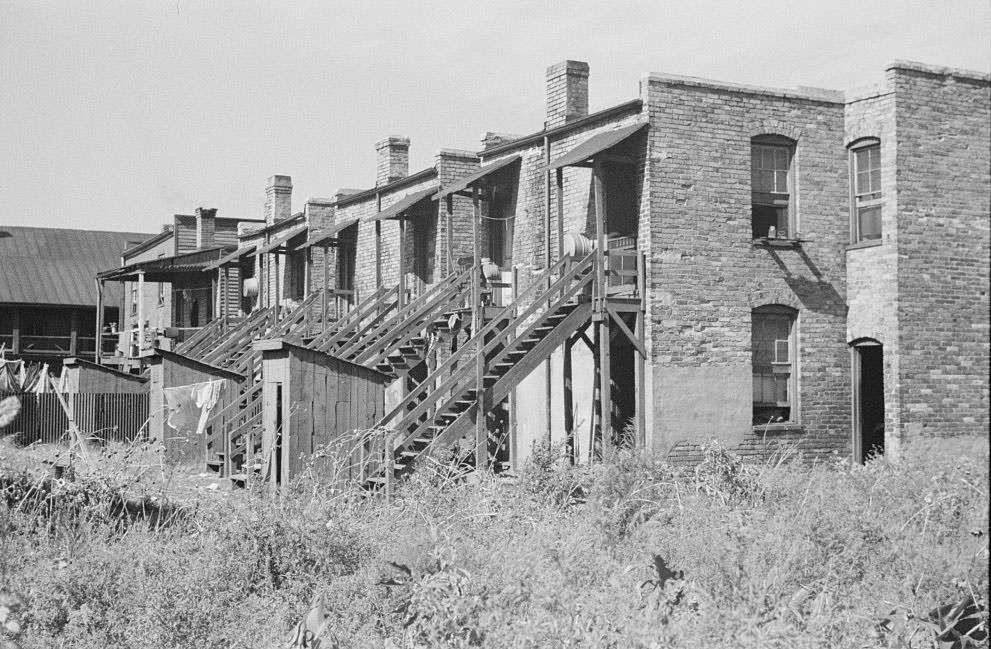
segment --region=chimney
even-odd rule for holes
[[[410,138],[403,136],[390,136],[377,142],[375,146],[377,154],[376,187],[384,185],[407,176],[409,169],[409,152]]]
[[[215,219],[217,208],[204,208],[200,207],[196,209],[196,245],[198,249],[211,248],[215,246]]]
[[[546,70],[546,128],[556,127],[588,115],[588,86],[589,66],[587,62],[567,60],[551,66]]]
[[[265,217],[266,225],[271,225],[278,221],[282,220],[291,216],[291,204],[292,182],[290,176],[282,175],[275,175],[268,178],[266,190]]]

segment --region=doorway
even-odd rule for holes
[[[884,379],[883,346],[875,340],[862,340],[854,343],[853,350],[854,451],[855,458],[860,464],[875,456],[883,455],[885,446]]]

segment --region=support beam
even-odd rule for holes
[[[621,313],[616,310],[611,304],[606,303],[606,308],[609,315],[617,325],[619,329],[629,340],[641,357],[645,358],[647,354],[646,350],[640,338],[632,332],[623,319]]]
[[[595,160],[593,167],[593,175],[595,200],[596,244],[596,285],[595,289],[596,301],[594,318],[596,329],[599,386],[600,432],[603,460],[611,460],[612,420],[609,320],[605,313],[605,309],[607,289],[605,272],[606,256],[605,220],[607,200],[601,161]]]
[[[447,254],[445,276],[452,274],[454,272],[455,260],[453,248],[454,243],[453,232],[453,194],[446,195],[446,224]]]
[[[97,294],[96,310],[95,355],[95,362],[100,365],[102,361],[103,326],[104,324],[104,306],[103,302],[104,298],[104,283],[102,279],[95,278]],[[18,351],[18,340],[17,311],[15,308],[14,315],[15,316],[13,345],[15,355]]]
[[[475,348],[475,358],[476,374],[475,449],[476,471],[486,470],[488,464],[487,435],[485,423],[484,375],[485,367],[483,347],[484,343],[478,335],[483,327],[480,290],[482,281],[480,240],[481,214],[478,189],[472,186],[473,218],[472,222],[474,267],[472,274],[472,337],[476,337]]]
[[[326,332],[327,328],[329,292],[330,291],[329,282],[329,267],[330,263],[329,254],[329,246],[325,244],[322,248],[323,272],[321,314],[321,328],[320,333]]]
[[[78,310],[72,309],[70,312],[70,342],[69,349],[70,355],[74,357],[78,355]]]
[[[405,306],[407,297],[406,294],[406,262],[405,255],[407,222],[405,218],[399,218],[399,249],[398,258],[399,262],[398,267],[398,289],[399,293],[398,306],[400,310]]]
[[[137,314],[137,326],[138,348],[139,352],[145,349],[144,340],[144,295],[145,273],[142,269],[138,274]]]
[[[557,208],[558,260],[563,256],[564,246],[564,203],[563,168],[559,166],[556,170],[557,198]]]
[[[576,462],[576,448],[574,432],[573,401],[572,339],[568,338],[563,344],[563,365],[562,369],[563,383],[563,417],[567,456],[573,466]]]

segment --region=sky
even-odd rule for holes
[[[218,215],[262,219],[266,178],[277,173],[293,177],[293,210],[301,210],[307,197],[332,197],[337,189],[374,186],[375,141],[394,133],[411,137],[410,172],[431,166],[438,148],[479,149],[483,132],[529,133],[541,130],[544,116],[544,72],[548,65],[570,58],[590,62],[590,110],[602,109],[637,97],[639,79],[650,71],[783,88],[801,85],[847,90],[882,81],[886,63],[902,59],[987,72],[991,66],[991,2],[987,0],[821,0],[568,1],[447,2],[196,0],[0,0],[0,224],[156,232],[177,213],[192,213],[198,206],[219,208]]]

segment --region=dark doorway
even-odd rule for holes
[[[627,336],[621,331],[616,323],[610,322],[610,373],[611,385],[613,444],[621,448],[635,448],[637,438],[636,423],[637,407],[635,368],[637,351]],[[631,331],[636,331],[635,318],[633,314],[623,314],[623,320]]]
[[[884,426],[884,381],[883,348],[878,342],[857,344],[854,348],[855,376],[855,409],[856,443],[857,461],[861,463],[874,456],[883,454],[885,441]]]

